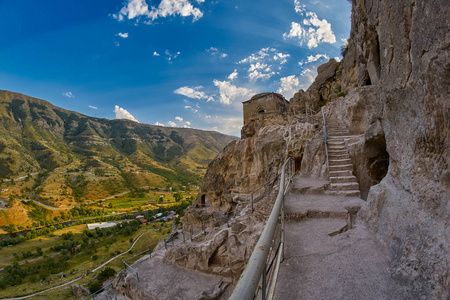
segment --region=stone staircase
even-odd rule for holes
[[[308,178],[296,177],[293,181],[291,191],[285,196],[285,239],[284,260],[280,265],[274,295],[274,300],[297,299],[312,300],[321,299],[354,300],[404,299],[401,288],[392,280],[389,270],[389,253],[370,231],[361,224],[355,224],[356,213],[364,203],[362,199],[345,194],[339,195],[331,195],[326,188],[328,181],[315,178]]]
[[[327,118],[326,120],[327,134],[327,141],[329,161],[329,173],[330,185],[327,194],[334,195],[350,196],[355,197],[360,197],[359,185],[356,178],[353,174],[353,165],[350,158],[348,150],[345,144],[345,140],[353,137],[348,130],[345,124],[341,121],[337,119]]]

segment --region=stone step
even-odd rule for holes
[[[332,158],[333,160],[338,159],[338,160],[341,159],[349,159],[350,157],[348,153],[344,153],[340,154],[332,153],[334,154],[329,153],[329,157],[330,161]]]
[[[348,164],[344,165],[329,165],[329,169],[330,173],[332,171],[341,171],[348,170],[353,171],[353,165],[351,164]]]
[[[329,159],[329,165],[331,166],[335,166],[339,165],[339,166],[351,164],[351,160],[349,158],[347,159]]]
[[[335,155],[348,154],[348,151],[345,147],[341,149],[336,149],[334,148],[330,149],[329,147],[328,151],[328,154],[331,155],[331,154]]]
[[[340,196],[353,197],[360,197],[360,191],[358,190],[341,190],[337,191],[331,190],[329,190],[325,192],[327,193],[325,194],[330,195]]]
[[[359,135],[350,135],[347,131],[346,135],[344,135],[334,136],[330,134],[328,137],[328,140],[332,140],[337,139],[341,140],[355,138],[355,137],[359,137]]]
[[[328,146],[345,146],[345,144],[343,140],[342,141],[332,140],[328,140],[327,142]]]
[[[341,129],[348,130],[347,126],[341,124],[337,124],[331,123],[331,124],[326,122],[326,125],[325,123],[327,130],[328,128],[331,129]]]
[[[336,183],[357,183],[357,181],[356,177],[352,175],[346,176],[331,176],[330,174],[330,182],[331,184]]]
[[[347,183],[347,182],[345,183],[330,183],[329,189],[332,190],[336,191],[349,190],[359,190],[359,185],[357,182],[353,182]]]
[[[332,151],[337,150],[344,150],[348,151],[346,146],[344,145],[327,145],[328,150]]]
[[[341,170],[337,171],[329,171],[329,176],[331,177],[335,177],[348,176],[352,175],[352,170]]]

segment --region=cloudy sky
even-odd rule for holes
[[[92,116],[108,118],[125,118],[148,124],[214,130],[238,136],[242,125],[242,102],[259,92],[279,92],[289,100],[297,90],[307,88],[315,77],[317,67],[331,58],[340,59],[340,47],[349,36],[351,4],[346,0],[252,0],[246,1],[228,0],[46,0],[0,0],[0,88],[47,100],[58,106]]]

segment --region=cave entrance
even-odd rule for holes
[[[295,173],[299,173],[301,169],[301,165],[303,154],[299,155],[301,156],[295,157],[294,158],[294,162],[295,164],[294,169]]]
[[[201,197],[201,206],[206,206],[206,196],[204,193]]]
[[[368,149],[368,155],[366,161],[366,165],[368,172],[369,177],[371,178],[374,184],[378,184],[386,175],[388,171],[389,165],[389,154],[386,149],[386,140],[384,134],[383,135],[379,135],[371,139],[366,142],[366,149]]]

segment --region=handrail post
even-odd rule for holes
[[[265,260],[264,264],[263,273],[261,278],[262,280],[262,300],[266,300],[267,284],[267,275],[266,270],[267,266],[267,262]]]
[[[251,211],[253,214],[254,210],[254,200],[253,191],[251,194]]]

